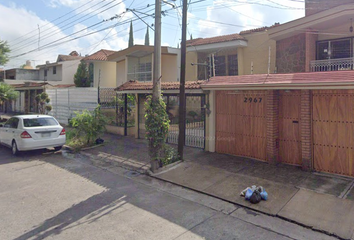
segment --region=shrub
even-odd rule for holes
[[[73,118],[70,121],[70,125],[75,128],[73,129],[74,133],[76,139],[84,139],[84,142],[88,145],[90,145],[94,143],[96,139],[102,135],[105,131],[106,130],[105,125],[109,122],[108,118],[103,115],[100,109],[100,106],[97,106],[93,112],[86,110],[85,110],[81,113],[76,113],[77,115]]]

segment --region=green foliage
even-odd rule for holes
[[[161,157],[161,163],[164,167],[165,166],[174,162],[178,161],[180,158],[178,154],[177,150],[168,145],[164,145],[164,155],[162,159]]]
[[[132,47],[134,44],[133,29],[132,20],[130,24],[129,39],[129,43],[128,47]]]
[[[145,122],[146,134],[146,138],[149,143],[149,154],[152,161],[157,161],[159,166],[163,165],[168,164],[172,161],[172,156],[174,156],[171,152],[166,145],[166,140],[168,133],[169,125],[170,121],[167,114],[166,109],[166,105],[164,101],[160,97],[158,102],[153,102],[151,96],[148,96],[146,102],[144,103],[146,112],[145,115],[146,120]]]
[[[89,73],[87,67],[87,63],[86,65],[85,61],[81,60],[81,61],[78,67],[77,71],[74,76],[74,82],[76,87],[90,87]]]
[[[4,83],[0,83],[0,104],[1,104],[5,103],[9,101],[16,100],[18,98],[19,94],[19,92],[14,90],[14,89],[11,85]]]
[[[0,65],[4,65],[9,61],[9,57],[8,55],[10,52],[11,51],[7,42],[8,41],[4,41],[0,40]]]
[[[41,92],[43,93],[38,94],[35,98],[36,101],[38,106],[38,110],[40,114],[46,114],[52,110],[52,106],[50,104],[49,106],[50,100],[50,99],[47,93],[45,92]]]
[[[66,133],[66,145],[70,146],[72,148],[74,152],[77,152],[81,150],[85,145],[84,139],[76,137],[76,133],[75,130],[67,130]]]
[[[73,118],[70,121],[71,126],[74,127],[74,134],[76,139],[81,139],[88,145],[94,144],[94,141],[104,133],[106,129],[105,126],[109,121],[107,117],[103,115],[101,111],[100,106],[97,106],[93,112],[87,111],[89,110],[84,110],[82,113],[76,112],[77,115]]]
[[[120,96],[122,97],[114,97],[114,99],[112,103],[110,104],[113,106],[117,106],[118,108],[117,121],[117,125],[120,126],[124,126],[124,110],[125,104],[124,95]],[[127,112],[128,118],[131,116],[132,112],[132,107],[130,106],[134,106],[136,101],[136,97],[135,94],[128,94],[127,97]]]
[[[149,28],[147,25],[147,30],[145,36],[145,45],[148,46],[150,45],[149,38]]]

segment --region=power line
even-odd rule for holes
[[[110,4],[116,1],[117,0],[112,0],[112,1],[102,6],[97,9],[92,11],[93,12],[88,13],[72,22],[69,23],[61,27],[65,27],[63,29],[61,28],[55,30],[44,35],[41,40],[47,39],[52,36],[62,32],[62,31],[66,30],[71,27],[72,27],[76,24],[81,23],[90,19],[94,17],[95,17],[95,15],[91,15],[91,16],[86,18],[79,22],[75,22],[81,19]],[[31,41],[30,42],[20,46],[19,47],[14,49],[13,51],[17,51],[24,48],[29,46],[38,41],[36,39]],[[124,1],[122,1],[101,11],[98,13],[97,14],[107,11],[113,7],[114,7],[122,3]],[[60,27],[58,26],[54,26],[49,29],[56,27]]]

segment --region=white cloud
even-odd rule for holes
[[[191,16],[191,20],[198,26],[193,28],[196,30],[198,37],[210,37],[220,35],[230,34],[239,32],[243,30],[251,29],[264,26],[270,26],[277,22],[284,23],[304,16],[304,10],[296,10],[293,8],[304,8],[303,3],[291,1],[284,1],[277,0],[267,1],[263,0],[259,1],[239,0],[240,1],[219,0],[215,0],[212,4],[206,8],[206,18],[202,20],[197,18],[198,17]],[[227,23],[225,24],[220,24],[216,22]]]
[[[34,51],[25,55],[12,59],[6,64],[6,68],[18,67],[25,63],[26,60],[33,60],[33,64],[43,64],[46,60],[55,61],[58,54],[68,54],[72,51],[75,50],[79,51],[78,41],[73,41],[69,44],[65,44],[51,48],[45,49],[43,46],[54,43],[58,39],[68,37],[58,27],[46,21],[39,18],[36,14],[21,7],[14,5],[7,7],[0,5],[0,24],[1,34],[0,38],[3,40],[7,40],[10,46],[11,50],[10,56],[15,56],[32,51]],[[44,50],[38,51],[38,42],[39,36],[37,26],[46,26],[41,29],[41,34],[40,47]]]
[[[48,6],[57,8],[63,6],[75,9],[75,13],[80,15],[87,14],[95,15],[100,19],[104,20],[109,19],[117,14],[125,13],[126,7],[122,0],[113,2],[109,1],[96,0],[88,2],[87,0],[51,0]],[[128,13],[129,17],[131,13]]]

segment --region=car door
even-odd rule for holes
[[[12,123],[14,120],[14,118],[10,118],[4,125],[1,129],[1,143],[6,145],[10,145],[10,143],[8,143],[12,140],[10,140],[11,136],[11,127]]]
[[[8,139],[8,145],[10,145],[11,146],[13,138],[14,139],[18,139],[20,135],[20,132],[18,128],[19,123],[19,119],[15,117],[13,118],[12,119],[12,120],[10,124],[10,127],[8,132],[9,136],[7,139]]]

